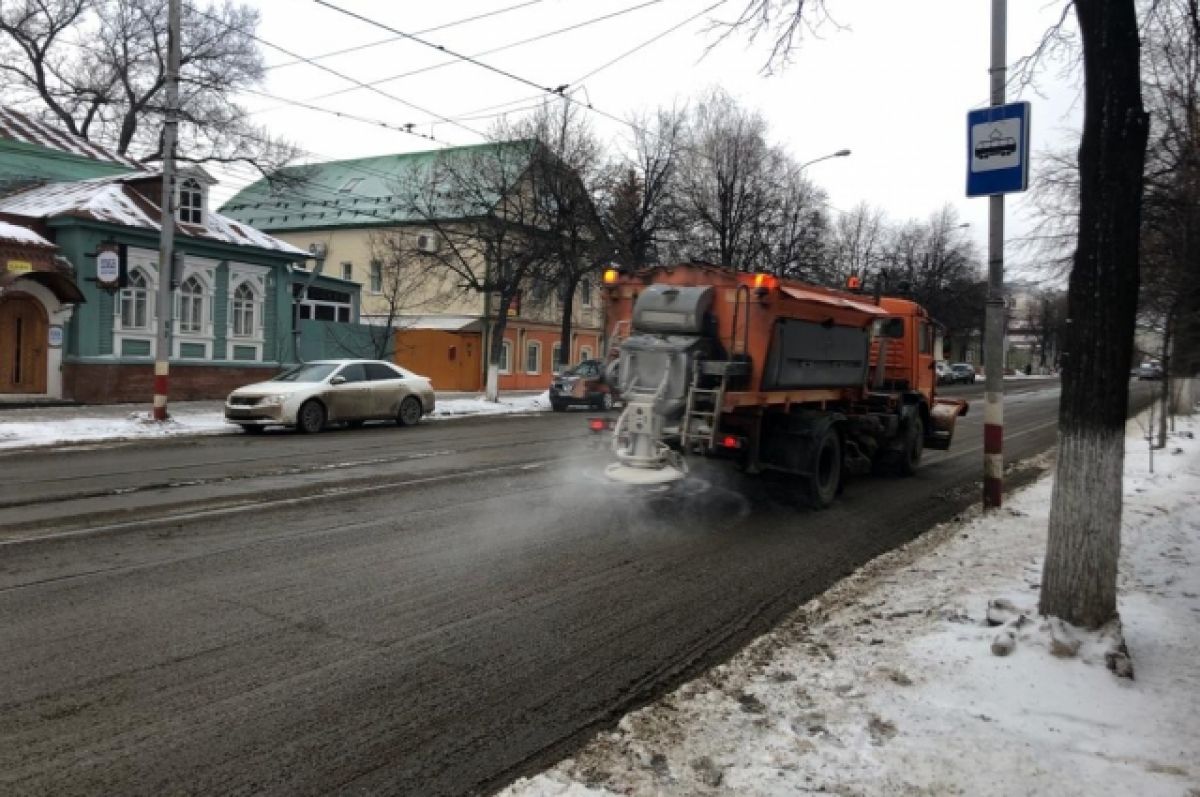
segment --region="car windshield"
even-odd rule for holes
[[[298,365],[275,377],[272,381],[308,383],[319,382],[325,379],[337,368],[337,364],[323,363]]]
[[[572,367],[565,371],[565,375],[573,376],[595,377],[599,372],[599,367],[595,361],[584,361]]]

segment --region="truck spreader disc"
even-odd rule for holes
[[[687,476],[685,472],[671,465],[665,465],[659,468],[641,468],[629,466],[614,462],[605,468],[605,475],[611,480],[622,484],[651,486],[672,483],[680,480]]]

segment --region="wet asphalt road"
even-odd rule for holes
[[[854,479],[834,508],[816,513],[793,506],[784,487],[714,469],[707,489],[686,500],[643,500],[599,481],[603,454],[591,446],[581,414],[428,423],[413,429],[381,427],[316,436],[223,437],[0,456],[0,789],[3,794],[457,794],[487,791],[561,756],[599,727],[719,660],[854,568],[978,500],[982,406],[961,422],[954,452],[931,452],[913,479]],[[1011,461],[1040,453],[1055,442],[1056,383],[1019,383],[1008,398],[1006,451]]]

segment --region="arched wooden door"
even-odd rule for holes
[[[48,336],[48,321],[44,310],[39,302],[29,296],[19,295],[0,297],[0,394],[38,394],[46,392],[46,379]]]

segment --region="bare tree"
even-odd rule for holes
[[[662,256],[677,248],[677,235],[671,234],[678,231],[677,184],[686,115],[681,109],[658,109],[652,118],[634,118],[632,152],[608,169],[602,193],[602,213],[609,236],[622,264],[635,270],[661,261]]]
[[[557,296],[560,316],[560,350],[564,365],[570,358],[575,299],[581,285],[593,276],[608,259],[613,250],[593,199],[599,191],[602,180],[601,148],[581,108],[564,101],[558,109],[548,104],[506,130],[508,138],[539,141],[531,159],[529,177],[535,196],[544,204],[538,215],[548,227],[542,240],[547,254],[547,269],[529,276],[553,285]]]
[[[1134,0],[1075,0],[1074,6],[1083,46],[1085,82],[1085,120],[1079,155],[1080,192],[1079,233],[1068,289],[1068,323],[1063,360],[1063,385],[1059,417],[1060,439],[1040,600],[1041,611],[1078,625],[1096,628],[1117,617],[1116,594],[1122,508],[1122,481],[1125,425],[1128,412],[1128,370],[1131,361],[1139,279],[1139,239],[1148,120],[1142,104],[1138,23]]]
[[[160,159],[159,145],[168,43],[166,0],[15,0],[0,4],[0,87],[13,105],[55,122],[77,136],[111,145],[117,152],[151,161]],[[261,83],[264,65],[254,35],[259,18],[257,9],[226,1],[219,5],[184,4],[182,29],[180,158],[195,162],[245,162],[267,173],[294,157],[294,148],[248,123],[244,110],[231,99],[237,90]]]
[[[773,195],[770,169],[772,154],[766,140],[766,122],[760,114],[742,109],[724,90],[714,89],[695,107],[691,117],[679,186],[684,232],[681,237],[689,241],[690,254],[699,259],[709,260],[727,268],[748,268],[757,253],[756,226],[767,214]]]
[[[503,339],[510,312],[517,308],[522,289],[529,285],[532,277],[552,262],[555,251],[546,241],[552,237],[553,220],[547,216],[547,203],[530,167],[541,145],[535,141],[510,141],[435,152],[431,158],[417,163],[394,184],[397,206],[437,235],[439,244],[422,262],[422,268],[435,278],[448,280],[451,289],[483,295],[488,306],[487,318],[489,342],[486,396],[489,401],[498,401],[498,374],[503,351]]]
[[[835,284],[842,283],[850,276],[866,277],[883,265],[886,228],[882,211],[861,202],[849,212],[839,216],[834,225],[830,255],[831,265],[830,277]]]

